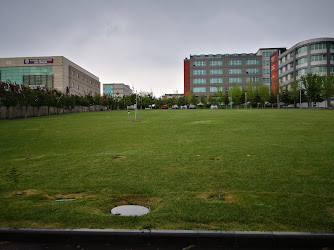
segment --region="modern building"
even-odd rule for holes
[[[164,94],[166,95],[162,96],[162,99],[169,99],[174,98],[178,99],[179,98],[184,97],[184,94]]]
[[[279,53],[271,57],[271,62],[273,67],[272,76],[274,80],[278,77],[279,81],[279,86],[282,87],[286,86],[293,81],[295,77],[298,83],[302,77],[300,76],[306,75],[309,73],[315,74],[324,75],[328,72],[334,73],[334,38],[316,38],[314,39],[306,40],[298,43],[289,49],[282,53]],[[271,81],[272,88],[276,87],[275,86],[275,81]]]
[[[30,57],[8,58],[0,58],[0,80],[6,82],[10,81],[10,82],[18,84],[23,84],[32,88],[41,87],[52,89],[56,89],[63,92],[67,91],[71,94],[78,95],[82,95],[100,93],[100,85],[99,78],[66,58],[62,56],[55,56],[51,57]]]
[[[230,88],[235,82],[238,86],[243,87],[250,83],[257,85],[263,84],[270,85],[270,56],[279,50],[283,50],[286,48],[261,48],[255,53],[215,54],[210,54],[192,55],[184,60],[184,92],[185,96],[190,90],[197,96],[202,95],[209,96],[216,95],[219,89],[224,91]]]
[[[122,83],[106,83],[104,84],[103,85],[103,94],[108,95],[115,97],[117,97],[117,96],[122,98],[123,96],[127,96],[133,94],[133,93],[129,85],[126,85]]]

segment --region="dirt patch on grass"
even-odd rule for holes
[[[41,190],[31,189],[26,189],[21,192],[21,195],[28,196],[41,196],[45,198],[46,199],[54,200],[59,199],[80,199],[95,198],[99,195],[94,195],[83,192],[78,193],[62,194],[58,193],[60,192],[51,192],[57,194],[50,194],[45,192]]]
[[[212,201],[219,200],[223,201],[227,203],[232,203],[236,201],[236,196],[224,191],[221,191],[220,195],[220,199],[219,196],[219,190],[214,190],[216,191],[205,192],[207,193],[200,193],[195,197],[203,199],[207,201]]]
[[[130,195],[132,196],[124,196],[116,198],[114,203],[117,203],[114,205],[136,205],[147,206],[145,207],[151,206],[154,204],[155,204],[162,200],[161,199],[156,197],[152,197],[138,196]]]
[[[112,159],[113,160],[121,160],[126,159],[126,156],[122,155],[115,155],[117,156],[113,156]]]

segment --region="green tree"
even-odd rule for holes
[[[224,92],[223,87],[219,86],[215,87],[217,88],[217,94],[218,104],[221,109],[221,104],[223,103],[224,99]]]
[[[307,97],[309,102],[315,102],[319,102],[323,100],[322,96],[323,92],[322,79],[321,77],[315,74],[310,74],[310,73],[305,76],[301,76],[301,80],[303,84],[305,89],[305,93]],[[310,107],[310,103],[309,104]]]
[[[323,91],[322,95],[325,100],[327,100],[326,104],[328,108],[328,103],[330,102],[329,98],[333,96],[334,96],[334,74],[329,72],[324,76],[322,77],[323,87]]]
[[[194,95],[192,91],[189,91],[186,96],[186,103],[187,105],[191,104],[191,100],[192,100]]]
[[[264,106],[266,101],[269,101],[270,97],[269,87],[265,85],[260,85],[258,92],[259,93],[260,101],[261,104],[263,108]]]
[[[184,96],[180,97],[179,96],[177,104],[180,106],[182,106],[186,105],[186,100]]]
[[[251,103],[251,107],[253,105],[255,100],[255,96],[254,85],[253,85],[249,83],[248,83],[245,89],[245,91],[247,94],[247,101]]]
[[[230,101],[228,93],[228,90],[225,91],[224,99],[225,100],[223,100],[226,107],[226,110],[228,105],[229,105]]]
[[[239,106],[241,102],[242,92],[242,91],[239,86],[235,83],[233,83],[232,86],[229,91],[228,94],[231,100],[231,102],[232,102],[238,106]]]
[[[295,77],[293,77],[293,81],[290,83],[289,90],[289,97],[292,102],[293,100],[294,106],[296,109],[296,101],[298,101],[300,93],[300,90],[297,82]]]

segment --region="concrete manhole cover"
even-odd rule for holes
[[[141,216],[146,214],[150,212],[150,209],[147,208],[143,206],[135,205],[121,205],[123,206],[118,206],[112,209],[111,210],[111,215],[128,216]]]

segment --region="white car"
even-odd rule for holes
[[[217,105],[212,105],[211,104],[210,109],[218,109]]]

